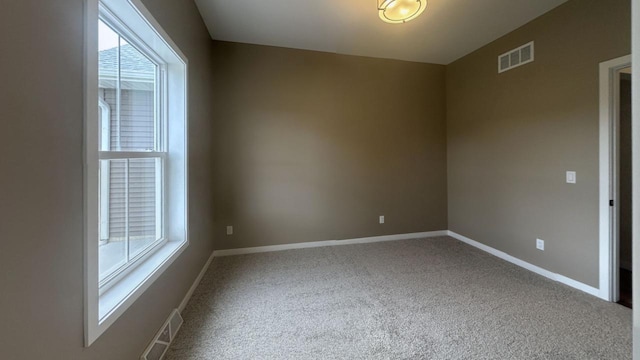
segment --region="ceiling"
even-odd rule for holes
[[[424,13],[414,20],[404,24],[388,24],[379,19],[375,0],[195,0],[213,39],[228,41],[321,51],[343,54],[395,59],[440,64],[447,64],[493,41],[568,0],[430,0]]]

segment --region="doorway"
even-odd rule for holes
[[[631,201],[631,173],[632,169],[631,150],[631,56],[625,56],[600,63],[600,235],[600,287],[601,297],[610,301],[619,303],[632,308],[631,236],[632,232]]]
[[[632,160],[631,141],[632,137],[631,120],[631,66],[620,70],[617,78],[618,82],[617,120],[617,148],[614,153],[618,157],[616,162],[616,173],[618,186],[617,197],[613,202],[620,204],[617,208],[618,214],[616,223],[618,238],[618,286],[619,292],[618,303],[628,307],[632,309],[632,188]]]

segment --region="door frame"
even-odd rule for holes
[[[600,63],[600,103],[599,146],[599,240],[599,264],[600,274],[599,279],[600,297],[609,301],[615,302],[619,301],[619,238],[618,234],[619,202],[618,196],[619,180],[617,175],[619,170],[618,157],[619,95],[620,70],[631,66],[631,54]],[[614,201],[613,206],[610,205],[610,200]]]

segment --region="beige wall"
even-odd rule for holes
[[[213,100],[217,109],[216,137],[216,208],[215,227],[217,248],[231,248],[372,236],[446,229],[445,71],[444,66],[339,55],[308,51],[220,42],[216,42],[214,70],[216,93]],[[234,236],[225,236],[225,225],[234,225]],[[378,224],[378,215],[386,215],[386,224]]]
[[[210,126],[211,41],[192,0],[144,0],[149,9],[189,59],[190,63],[190,192],[190,226],[191,244],[183,254],[119,320],[89,348],[83,348],[83,179],[82,168],[83,98],[83,0],[4,0],[0,14],[0,43],[3,47],[0,63],[3,72],[0,90],[0,239],[0,307],[2,311],[0,333],[0,359],[123,360],[137,359],[172,309],[177,306],[212,251],[213,245],[210,221],[212,214]]]
[[[447,66],[447,129],[448,153],[449,229],[536,265],[595,287],[599,285],[598,254],[598,63],[630,53],[630,0],[572,0],[494,42]],[[535,62],[502,74],[497,74],[497,56],[531,40],[535,41]],[[565,184],[566,170],[577,171],[577,185]],[[547,240],[544,253],[535,249],[535,238]]]

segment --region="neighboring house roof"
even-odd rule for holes
[[[119,47],[120,51],[120,68],[121,88],[132,90],[152,90],[154,82],[156,78],[156,65],[134,47],[128,44]],[[116,84],[118,64],[118,46],[110,49],[104,50],[99,52],[99,66],[100,88],[115,88]]]

